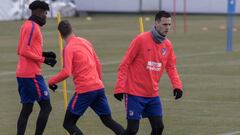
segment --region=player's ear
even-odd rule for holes
[[[160,20],[155,20],[155,25],[159,25],[160,24]]]
[[[159,26],[160,25],[160,21],[158,20],[155,21],[155,26]]]

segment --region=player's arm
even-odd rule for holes
[[[115,94],[120,93],[125,93],[125,89],[127,77],[127,75],[129,68],[130,64],[134,61],[135,57],[138,55],[140,47],[140,43],[139,38],[135,38],[130,44],[130,45],[126,52],[124,57],[123,57],[122,61],[119,66],[118,70],[117,81],[114,91]]]
[[[18,54],[29,59],[33,60],[37,62],[44,62],[44,58],[41,53],[37,54],[35,49],[35,52],[33,48],[34,45],[33,40],[34,36],[36,36],[37,32],[36,34],[36,30],[35,26],[36,27],[34,23],[31,23],[33,24],[26,27],[23,29],[23,33],[20,33],[25,35],[21,35],[22,37],[23,43],[21,47],[18,51]]]
[[[37,33],[37,31],[33,22],[32,25],[30,25],[24,28],[22,38],[23,42],[21,47],[19,47],[18,54],[28,59],[38,62],[46,63],[46,64],[51,66],[53,67],[57,62],[55,58],[49,57],[44,57],[42,53],[37,51],[35,45],[33,41],[36,36],[41,33]]]
[[[170,51],[168,58],[168,60],[166,66],[166,70],[171,82],[173,87],[173,91],[174,93],[175,99],[181,98],[183,91],[183,86],[178,73],[176,66],[176,56],[174,52],[173,48],[171,48]]]
[[[54,76],[53,76],[49,79],[48,84],[51,85],[58,83],[68,78],[71,74],[72,65],[73,57],[73,53],[70,47],[66,47],[64,50],[63,55],[64,53],[63,69],[58,73]]]

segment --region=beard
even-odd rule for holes
[[[35,22],[42,27],[43,26],[46,24],[46,19],[43,18],[36,15],[31,15],[29,19],[30,20],[31,20]]]

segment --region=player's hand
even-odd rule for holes
[[[124,96],[124,94],[122,93],[116,93],[118,94],[114,94],[114,96],[117,100],[122,101],[122,100]]]
[[[49,83],[49,87],[54,93],[55,91],[58,87],[56,84],[52,84],[50,85]]]
[[[173,91],[173,95],[175,96],[175,100],[176,100],[182,97],[183,93],[183,91],[181,89],[177,88],[176,87]]]
[[[57,63],[56,59],[52,58],[45,57],[44,63],[51,66],[51,67],[55,67],[53,66]]]
[[[44,57],[57,59],[56,58],[56,54],[54,52],[50,51],[48,52],[42,52],[42,56]]]

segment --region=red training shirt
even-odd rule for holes
[[[176,67],[176,57],[173,48],[172,43],[166,38],[162,43],[158,44],[154,42],[151,32],[146,32],[140,34],[133,39],[119,67],[118,71],[117,82],[113,93],[125,93],[137,96],[148,97],[155,97],[159,95],[159,89],[158,84],[163,73],[165,68],[169,77],[174,88],[182,89],[182,83],[179,77]]]
[[[102,81],[101,80],[101,66],[100,61],[97,56],[92,46],[92,44],[85,39],[79,37],[71,36],[68,40],[63,52],[64,64],[63,69],[56,75],[50,78],[51,79],[47,82],[50,84],[55,84],[67,78],[72,74],[75,87],[75,92],[78,93],[84,93],[92,91],[103,88],[104,86]]]
[[[29,78],[33,78],[37,75],[41,75],[42,70],[41,69],[41,65],[44,61],[44,57],[42,55],[42,34],[39,25],[33,21],[27,20],[22,26],[20,30],[20,36],[18,44],[17,52],[18,56],[18,62],[16,70],[16,76],[18,77]]]

